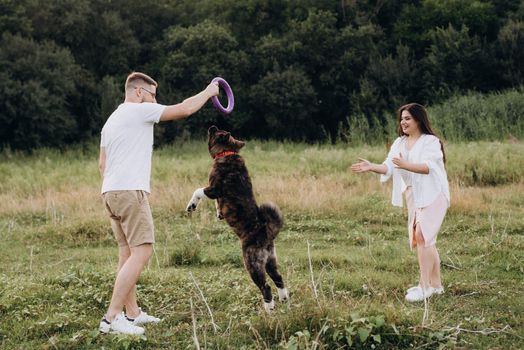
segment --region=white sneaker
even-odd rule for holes
[[[416,285],[416,286],[411,287],[407,290],[406,294],[408,294],[413,291],[419,288],[421,288],[421,286],[420,285]]]
[[[433,288],[433,293],[436,294],[440,295],[444,293],[444,289],[441,285],[441,287],[435,288]]]
[[[438,288],[431,287],[433,290],[433,294],[437,294],[439,295],[444,293],[444,289],[441,285],[441,287],[436,287]],[[412,287],[407,290],[407,294],[408,294],[413,291],[417,289],[421,288],[420,285],[418,285],[413,287]]]
[[[431,296],[434,292],[433,288],[424,289],[420,287],[412,289],[411,290],[411,291],[406,294],[405,299],[409,302],[413,302],[422,301],[426,299],[431,297]]]
[[[108,321],[105,316],[101,319],[99,327],[99,331],[103,333],[123,334],[136,335],[143,335],[145,331],[143,327],[138,327],[132,324],[126,319],[123,313],[121,313],[116,315],[112,322]]]
[[[126,319],[132,324],[136,326],[143,325],[149,323],[157,323],[161,321],[161,319],[148,314],[139,308],[140,312],[138,316],[133,319],[129,317],[126,316]]]

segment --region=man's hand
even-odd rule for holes
[[[218,82],[212,82],[207,86],[205,90],[209,97],[217,96],[219,93],[219,86]]]
[[[102,179],[104,178],[104,175],[106,163],[106,156],[105,147],[101,147],[100,150],[99,159],[99,163],[98,168],[99,166],[99,172]]]

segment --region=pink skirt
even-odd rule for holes
[[[417,245],[414,233],[416,225],[419,224],[425,241],[425,247],[429,247],[436,244],[436,239],[447,210],[448,205],[447,200],[444,194],[440,193],[434,201],[429,206],[422,208],[415,208],[412,190],[410,185],[405,192],[408,211],[408,221],[409,243],[412,250]]]

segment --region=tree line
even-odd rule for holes
[[[216,76],[223,76],[235,90],[236,108],[228,117],[220,115],[210,104],[192,118],[177,123],[161,123],[156,129],[156,144],[162,144],[180,138],[203,137],[207,126],[214,123],[234,131],[239,137],[309,141],[336,141],[341,130],[347,130],[352,120],[363,119],[371,129],[386,126],[398,105],[411,101],[432,105],[467,92],[493,92],[520,86],[524,83],[524,0],[412,0],[408,1],[368,0],[150,0],[134,1],[112,0],[0,0],[0,146],[15,149],[29,149],[46,146],[61,147],[98,137],[102,125],[112,111],[123,99],[123,82],[130,71],[144,71],[159,81],[158,103],[173,104],[201,90]]]

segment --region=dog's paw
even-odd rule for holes
[[[198,188],[200,189],[195,190],[191,199],[187,205],[186,207],[186,211],[190,213],[193,211],[195,211],[200,201],[203,197],[206,197],[204,193],[203,188]]]
[[[217,220],[222,220],[224,219],[223,215],[222,215],[219,207],[218,200],[216,200],[215,203],[216,212],[216,216]]]
[[[289,293],[287,289],[288,288],[281,288],[283,289],[277,288],[279,299],[280,302],[287,302],[289,299]]]
[[[187,205],[186,210],[189,214],[190,213],[194,211],[195,211],[198,205],[198,200],[196,201],[191,200]]]
[[[190,213],[196,210],[198,203],[193,203],[195,202],[190,201],[187,206],[186,209],[186,211]]]
[[[269,303],[264,301],[263,303],[264,305],[264,310],[269,314],[271,314],[274,309],[275,305],[274,300],[272,300]]]

